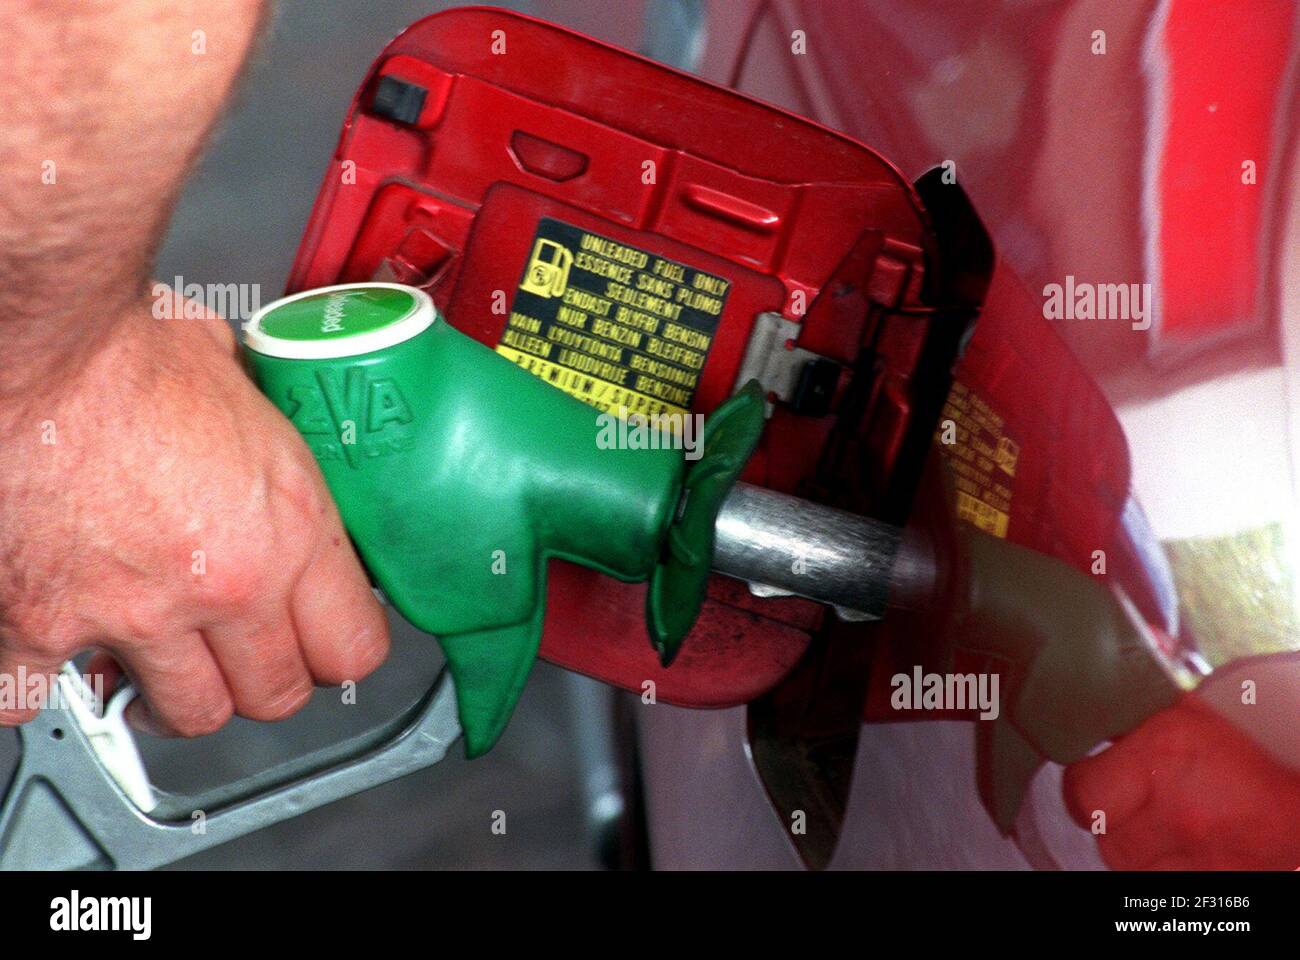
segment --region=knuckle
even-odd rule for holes
[[[153,638],[162,636],[167,633],[168,618],[160,609],[139,603],[126,604],[121,613],[122,628],[128,638]]]
[[[69,659],[83,644],[79,634],[72,625],[53,624],[40,632],[28,635],[22,639],[19,649],[28,656],[29,661],[44,665],[60,662]]]
[[[307,451],[299,455],[295,453],[282,468],[275,486],[277,494],[299,515],[313,526],[327,513],[329,503],[318,468]]]
[[[46,612],[35,607],[14,605],[5,611],[3,617],[4,629],[1,635],[9,645],[42,660],[64,659],[76,646],[75,628],[56,613]]]
[[[330,682],[337,684],[350,680],[358,680],[370,674],[386,660],[389,650],[389,640],[386,622],[378,625],[368,624],[349,638],[342,646],[338,664],[338,676],[327,678]]]
[[[34,659],[47,662],[66,659],[76,645],[57,633],[51,632],[41,632],[25,638],[21,647]]]
[[[258,556],[252,550],[239,550],[233,552],[226,558],[227,562],[212,563],[203,574],[196,578],[200,601],[207,605],[233,610],[246,609],[255,602],[266,579],[262,574],[268,559]]]
[[[179,715],[169,722],[179,735],[190,738],[208,735],[222,728],[230,719],[233,714],[233,704],[227,699],[213,699]]]
[[[267,695],[251,699],[249,703],[241,709],[241,713],[251,719],[262,721],[276,721],[284,719],[298,712],[310,700],[313,690],[309,682],[296,678],[278,687]]]

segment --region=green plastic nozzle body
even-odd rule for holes
[[[297,426],[319,463],[342,518],[375,582],[406,620],[439,638],[455,682],[468,755],[485,752],[501,734],[536,657],[544,616],[547,561],[556,556],[625,581],[644,581],[660,569],[669,588],[651,589],[651,607],[669,607],[679,622],[657,630],[652,608],[650,631],[674,649],[703,602],[703,574],[684,592],[671,586],[681,579],[680,565],[665,548],[678,511],[688,467],[680,448],[625,449],[609,443],[608,416],[554,388],[436,317],[397,342],[355,353],[387,338],[365,318],[374,307],[349,285],[312,294],[346,298],[291,319],[307,331],[351,322],[358,332],[354,348],[332,328],[319,346],[304,348],[271,335],[301,333],[270,305],[253,318],[247,354],[252,375],[267,396]],[[748,396],[745,406],[746,450],[725,457],[737,475],[761,428],[761,397]],[[383,285],[354,286],[365,293]]]

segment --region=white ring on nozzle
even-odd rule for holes
[[[248,348],[262,355],[278,358],[308,360],[334,359],[370,353],[401,343],[423,332],[438,319],[438,313],[429,294],[417,288],[392,282],[361,282],[334,285],[310,289],[281,298],[258,309],[243,327],[245,343]],[[401,318],[381,328],[327,339],[301,340],[282,339],[266,333],[262,328],[262,320],[267,314],[291,302],[312,296],[357,289],[393,289],[408,293],[415,301],[411,311]]]

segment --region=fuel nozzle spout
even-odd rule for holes
[[[976,721],[977,774],[980,797],[999,829],[1011,834],[1030,781],[1046,760],[1070,764],[1174,702],[1200,679],[1197,666],[1172,656],[1117,583],[957,521],[945,505],[926,521],[901,531],[885,523],[741,483],[728,496],[718,519],[715,569],[748,581],[759,595],[798,595],[829,604],[846,620],[891,619],[896,668],[941,676],[968,675],[971,669],[998,673],[999,702],[991,715]]]
[[[713,564],[716,571],[748,582],[753,593],[762,596],[800,596],[831,605],[843,620],[881,620],[888,607],[907,608],[931,602],[936,585],[935,550],[927,537],[870,518],[750,484],[737,483],[727,497],[717,517]]]

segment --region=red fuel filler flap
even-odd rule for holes
[[[603,409],[707,413],[752,376],[768,390],[773,413],[745,480],[902,524],[906,520],[944,407],[959,426],[958,513],[983,528],[1078,563],[1113,540],[1128,493],[1128,466],[1118,426],[1087,378],[1061,379],[1062,347],[1016,281],[996,266],[987,238],[960,189],[935,171],[913,185],[873,150],[807,120],[556,26],[505,11],[469,8],[428,16],[394,39],[375,62],[350,109],[290,276],[289,290],[381,277],[427,288],[450,322],[559,388]],[[841,624],[819,606],[796,598],[754,600],[743,583],[715,576],[703,614],[673,667],[661,669],[643,631],[644,591],[556,561],[551,569],[542,657],[634,691],[652,679],[663,701],[714,708],[749,702],[773,688],[803,659],[791,696],[823,689],[827,665],[884,651],[873,624]],[[987,304],[953,386],[953,366],[987,295]],[[1058,458],[1059,432],[1079,442]],[[861,685],[850,713],[862,717]]]

